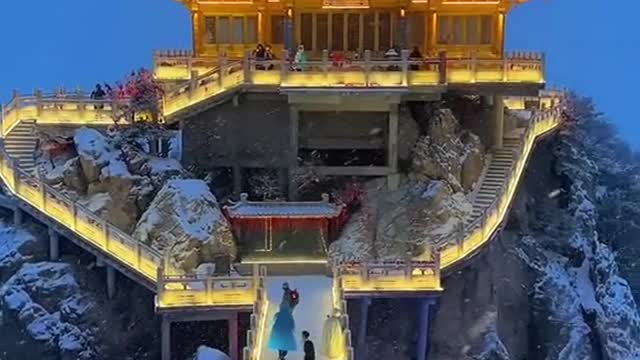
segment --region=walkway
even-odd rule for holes
[[[278,310],[282,297],[282,284],[287,281],[292,289],[297,289],[300,295],[300,302],[294,311],[294,318],[296,322],[295,337],[300,341],[298,351],[290,352],[289,359],[302,359],[304,354],[302,351],[301,332],[306,329],[311,335],[311,339],[316,345],[316,360],[326,360],[320,353],[322,331],[326,315],[330,314],[333,308],[332,289],[332,279],[325,276],[276,276],[267,278],[266,283],[267,292],[270,306],[266,317],[267,321],[265,331],[265,341],[262,348],[260,360],[277,360],[277,352],[268,348],[268,341],[274,316]]]

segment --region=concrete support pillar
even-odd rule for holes
[[[170,320],[163,316],[162,320],[161,329],[161,360],[171,360],[171,335],[170,330],[171,324]]]
[[[493,101],[493,115],[494,119],[493,124],[492,142],[495,149],[499,149],[503,147],[504,127],[504,101],[503,96],[495,95]]]
[[[108,298],[111,299],[115,296],[116,288],[116,274],[115,270],[112,266],[108,265],[106,267],[106,272],[107,292]]]
[[[417,353],[416,360],[426,360],[427,356],[428,346],[429,320],[429,312],[431,303],[430,299],[421,299],[419,305],[419,313],[418,332]]]
[[[292,175],[298,164],[298,152],[299,146],[298,142],[299,130],[299,110],[295,105],[290,105],[289,124],[290,151],[289,166],[289,182],[288,197],[289,201],[295,201],[297,194],[296,184]]]
[[[238,337],[238,324],[237,313],[233,313],[235,314],[231,315],[228,321],[228,335],[229,349],[229,353],[231,360],[238,360],[239,358],[238,354],[239,350]]]
[[[356,358],[364,358],[365,356],[367,346],[366,345],[366,341],[368,318],[368,310],[371,303],[371,298],[366,298],[361,299],[359,319],[357,335],[356,348],[357,353]]]
[[[16,208],[14,211],[14,218],[13,216],[14,226],[17,227],[21,227],[23,219],[23,211],[21,208],[17,207]]]
[[[50,227],[48,232],[49,240],[49,250],[50,260],[53,261],[58,261],[59,259],[59,236],[57,232],[51,228]]]
[[[96,259],[96,267],[105,267],[106,265],[103,258],[99,256],[97,256]]]

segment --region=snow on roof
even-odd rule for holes
[[[327,218],[336,217],[340,214],[342,207],[335,204],[324,201],[310,202],[263,202],[241,201],[231,206],[224,206],[228,215],[233,218],[281,217],[314,218]]]

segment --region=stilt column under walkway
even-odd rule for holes
[[[432,298],[419,299],[419,314],[418,331],[417,354],[417,360],[426,360],[427,358],[428,345],[429,325],[429,320],[430,308],[433,303],[434,305],[434,299]]]
[[[15,211],[14,209],[14,214],[13,219],[15,228],[16,227],[20,227],[22,226],[23,216],[23,211],[20,207],[16,207]]]
[[[356,353],[361,357],[365,355],[368,317],[368,313],[369,307],[371,303],[371,298],[366,297],[359,300],[361,301],[359,311],[360,309],[358,328],[356,346]]]
[[[171,360],[171,330],[170,332],[171,325],[171,321],[165,316],[163,316],[161,326],[161,360]]]
[[[49,240],[49,256],[51,261],[58,261],[59,259],[59,236],[57,232],[53,229],[49,228],[48,232]]]
[[[229,350],[229,354],[232,360],[239,360],[238,354],[239,350],[238,337],[238,318],[237,313],[232,313],[229,318],[228,323],[228,334]]]
[[[116,274],[115,270],[112,266],[108,265],[107,264],[106,268],[107,294],[109,299],[111,299],[115,296],[116,290]]]

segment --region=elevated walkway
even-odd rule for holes
[[[0,177],[6,190],[15,200],[17,211],[25,210],[41,221],[92,253],[106,259],[109,264],[156,293],[158,311],[165,312],[199,309],[244,309],[254,312],[245,359],[257,359],[264,346],[271,302],[264,297],[262,286],[265,274],[252,273],[231,277],[185,274],[166,265],[162,254],[129,236],[37,178],[28,167],[23,168],[23,159],[28,153],[22,147],[9,146],[11,137],[18,138],[28,135],[25,129],[40,124],[59,124],[73,126],[102,126],[125,121],[117,117],[117,105],[83,98],[48,97],[38,96],[24,98],[17,96],[5,110],[2,131],[4,140],[0,155]],[[327,296],[334,296],[334,306],[341,306],[343,298],[389,295],[408,295],[440,291],[440,273],[461,266],[495,235],[503,223],[536,139],[557,127],[562,122],[562,109],[557,106],[550,109],[537,111],[519,135],[505,142],[506,148],[494,158],[492,175],[499,175],[501,181],[494,183],[494,176],[486,177],[480,187],[482,195],[496,194],[491,197],[482,196],[477,198],[472,216],[463,229],[444,245],[431,251],[431,258],[418,260],[413,259],[391,264],[341,264],[333,269],[335,282],[332,293],[329,287],[323,285],[319,302],[313,308],[315,318],[303,324],[315,330],[325,316]],[[282,278],[267,279],[270,283],[281,283]],[[230,77],[230,84],[239,83],[237,78]],[[180,106],[176,106],[173,111],[180,111]]]

